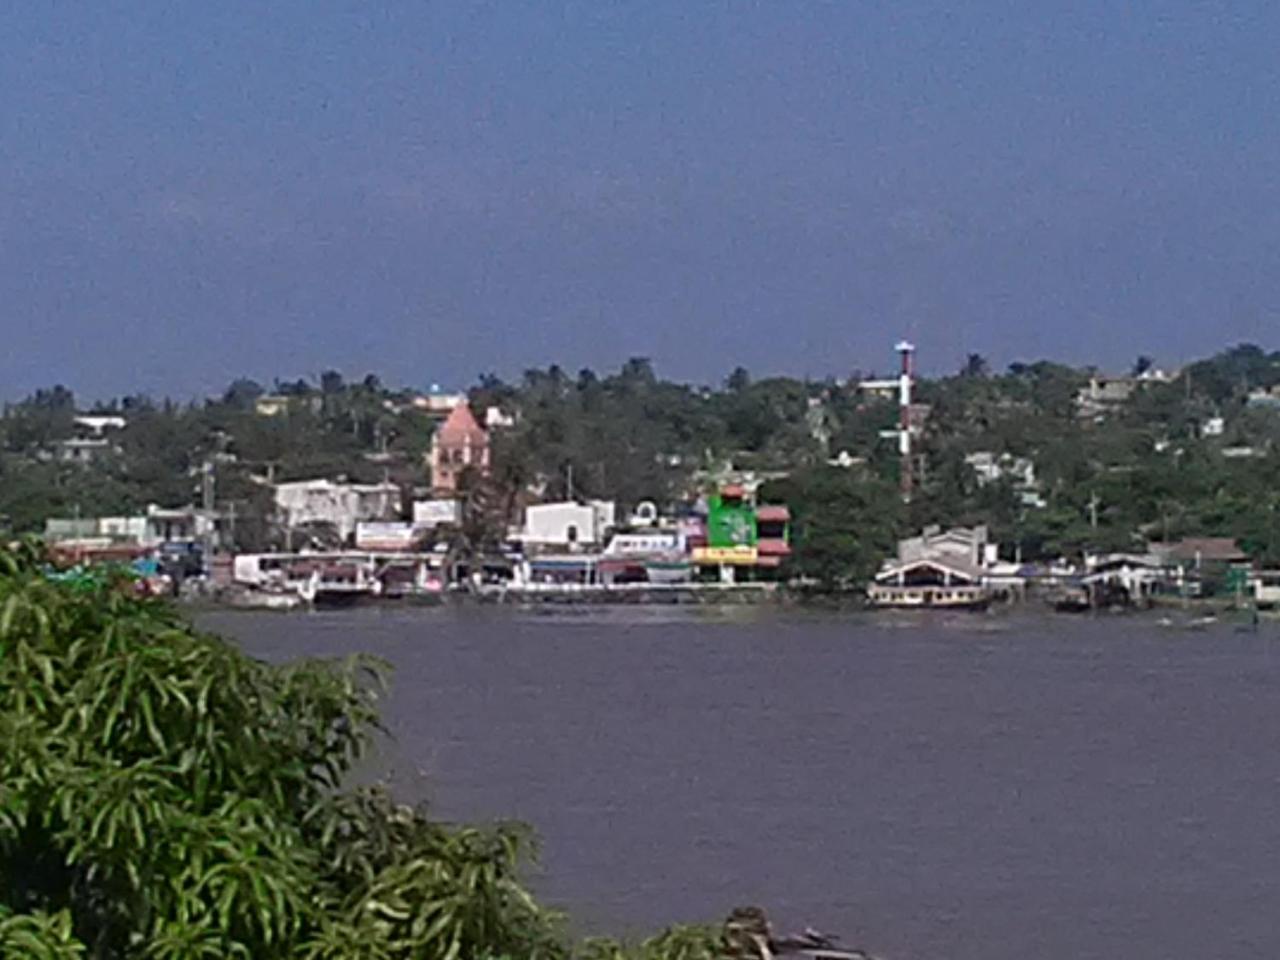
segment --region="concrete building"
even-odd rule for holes
[[[981,451],[967,455],[964,460],[974,471],[979,487],[1007,480],[1021,487],[1034,487],[1037,481],[1034,464],[1029,458],[1017,457],[1007,453],[998,454],[988,451]]]
[[[488,433],[477,421],[466,403],[461,403],[453,408],[444,422],[437,430],[433,438],[430,459],[432,487],[442,496],[452,496],[458,492],[460,480],[464,472],[470,469],[486,476],[490,467],[490,449]]]
[[[82,542],[128,545],[149,549],[168,543],[210,541],[214,547],[219,546],[225,519],[219,512],[201,510],[193,507],[165,508],[152,504],[141,515],[76,518],[48,518],[45,523],[44,538],[50,544]]]
[[[1129,401],[1138,385],[1136,378],[1128,376],[1093,375],[1085,386],[1081,388],[1076,397],[1077,412],[1080,417],[1086,419],[1093,419],[1101,417],[1115,408]]]
[[[262,417],[271,417],[286,416],[291,413],[302,412],[318,415],[323,408],[323,397],[317,394],[297,395],[272,395],[259,396],[254,402],[255,413]]]
[[[82,436],[87,435],[91,437],[104,437],[110,432],[126,429],[127,423],[125,418],[117,415],[99,414],[82,414],[74,417],[73,421]]]
[[[529,549],[580,547],[597,547],[603,545],[616,522],[616,505],[610,501],[591,501],[586,503],[564,502],[533,505],[526,508],[524,525],[517,538]]]
[[[898,563],[911,563],[919,560],[942,561],[953,561],[974,569],[981,569],[995,564],[998,560],[996,544],[989,542],[987,526],[943,528],[936,525],[924,528],[920,536],[908,538],[898,541]]]
[[[388,483],[367,485],[338,483],[325,479],[276,484],[273,489],[276,508],[282,523],[290,530],[309,524],[326,524],[331,526],[344,543],[352,538],[360,522],[393,520],[399,517],[401,509],[401,495],[399,486]]]

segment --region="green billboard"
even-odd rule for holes
[[[720,495],[713,495],[708,500],[707,541],[709,547],[718,548],[753,546],[757,544],[757,526],[754,508],[741,499],[724,500]]]

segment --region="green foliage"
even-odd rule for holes
[[[1047,361],[1014,364],[998,375],[979,354],[968,355],[959,375],[919,382],[917,398],[930,412],[917,444],[919,485],[904,525],[984,523],[1029,560],[1188,535],[1234,536],[1264,563],[1280,562],[1274,491],[1280,412],[1245,402],[1249,392],[1280,385],[1280,355],[1246,343],[1192,364],[1171,382],[1136,381],[1130,400],[1108,407],[1098,419],[1081,419],[1077,396],[1092,372]],[[898,421],[896,402],[867,396],[856,383],[775,377],[757,378],[737,367],[718,390],[662,380],[646,358],[632,358],[611,374],[533,368],[513,384],[485,374],[469,393],[477,412],[495,404],[516,418],[515,426],[493,432],[491,477],[469,484],[460,548],[484,549],[499,541],[527,498],[597,497],[619,501],[624,508],[649,499],[665,506],[705,492],[709,477],[727,466],[773,473],[809,474],[842,452],[867,461],[870,474],[890,484],[896,480],[897,452],[880,434]],[[119,515],[141,511],[150,503],[179,507],[197,498],[198,475],[207,459],[215,461],[218,506],[235,505],[237,547],[253,550],[284,546],[262,476],[285,480],[323,476],[368,482],[388,478],[408,489],[422,485],[435,422],[412,403],[413,392],[389,390],[373,375],[349,382],[331,370],[315,386],[304,380],[274,384],[291,402],[278,417],[259,416],[254,408],[263,386],[238,380],[220,397],[186,407],[133,395],[103,407],[129,419],[112,451],[89,467],[58,462],[52,451],[74,433],[75,397],[66,387],[43,390],[6,409],[0,424],[0,531],[38,532],[48,517]],[[833,584],[866,564],[853,545],[864,526],[855,511],[842,533],[818,519],[794,568]],[[979,485],[964,457],[977,451],[1032,459],[1039,482],[1035,506],[1010,485]],[[1231,460],[1223,449],[1252,446],[1261,456]],[[1205,426],[1221,416],[1227,425],[1222,436],[1205,437]],[[1140,357],[1133,371],[1151,373],[1152,358]]]
[[[800,471],[785,480],[767,486],[761,493],[762,500],[788,502],[792,513],[793,555],[789,562],[791,573],[814,581],[823,589],[861,589],[886,557],[893,552],[904,520],[900,494],[890,482],[852,470],[823,466]]]
[[[16,915],[0,905],[0,959],[9,960],[78,960],[84,956],[85,947],[72,933],[72,919],[69,911],[64,910],[52,915],[42,912]]]
[[[720,931],[706,926],[675,926],[652,938],[630,945],[607,939],[594,939],[586,942],[575,960],[716,960],[723,956],[723,945]]]
[[[380,665],[363,659],[272,666],[254,661],[218,640],[194,631],[167,607],[134,598],[109,581],[75,590],[46,578],[34,549],[0,551],[0,953],[2,957],[189,958],[460,958],[504,953],[533,959],[565,956],[556,920],[534,902],[517,878],[529,846],[522,830],[447,827],[375,790],[345,791],[343,782],[377,730]]]

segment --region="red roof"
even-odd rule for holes
[[[480,425],[472,413],[469,404],[461,403],[450,412],[448,417],[438,430],[438,436],[441,441],[461,443],[469,439],[476,441],[484,441],[487,437],[487,433]]]
[[[756,511],[756,518],[758,522],[789,522],[790,516],[788,507],[784,505],[764,505],[758,507]]]
[[[790,555],[791,551],[790,547],[785,540],[778,538],[762,538],[758,541],[757,548],[758,556],[785,556]]]

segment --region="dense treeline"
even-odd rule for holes
[[[349,786],[348,773],[377,732],[382,665],[362,659],[267,666],[216,638],[198,632],[165,605],[132,597],[123,580],[67,585],[49,581],[35,548],[0,549],[0,957],[28,960],[200,960],[444,960],[516,958],[559,960],[708,960],[717,953],[718,937],[701,928],[674,929],[631,950],[606,940],[574,946],[557,916],[537,903],[519,879],[529,848],[527,831],[514,825],[477,828],[445,824],[393,799],[384,788]]]
[[[788,500],[796,516],[796,571],[830,584],[858,578],[897,533],[928,523],[988,523],[1002,543],[1025,559],[1047,558],[1194,534],[1232,536],[1263,562],[1280,563],[1280,415],[1275,406],[1246,404],[1250,392],[1280,385],[1280,356],[1246,344],[1188,366],[1173,379],[1148,379],[1101,418],[1081,417],[1077,397],[1091,373],[1048,362],[1016,363],[997,375],[975,354],[956,375],[923,381],[917,395],[930,408],[919,444],[917,495],[904,510],[896,494],[897,461],[893,442],[880,437],[897,419],[895,403],[857,390],[858,375],[842,380],[755,379],[739,368],[717,389],[661,380],[645,359],[631,359],[613,374],[530,369],[517,383],[483,376],[469,394],[477,412],[495,406],[516,417],[515,426],[494,432],[495,470],[485,501],[512,511],[523,495],[606,497],[628,506],[644,500],[673,504],[731,468],[787,478],[765,492]],[[130,512],[153,502],[171,505],[196,501],[203,463],[216,464],[218,506],[236,505],[240,545],[259,548],[272,542],[268,499],[259,478],[345,477],[421,486],[433,424],[404,391],[386,389],[373,375],[353,384],[330,372],[315,381],[276,383],[272,392],[292,398],[287,415],[266,418],[254,412],[263,387],[238,380],[221,397],[183,406],[132,396],[104,406],[128,417],[117,453],[86,468],[49,459],[44,452],[73,433],[74,397],[64,388],[45,390],[10,408],[0,426],[0,515],[12,532],[38,531],[46,517]],[[964,457],[979,452],[1029,458],[1037,473],[1040,502],[1031,503],[1007,482],[981,484]],[[1149,370],[1151,360],[1139,357],[1133,373]],[[1220,417],[1221,434],[1206,429]]]

